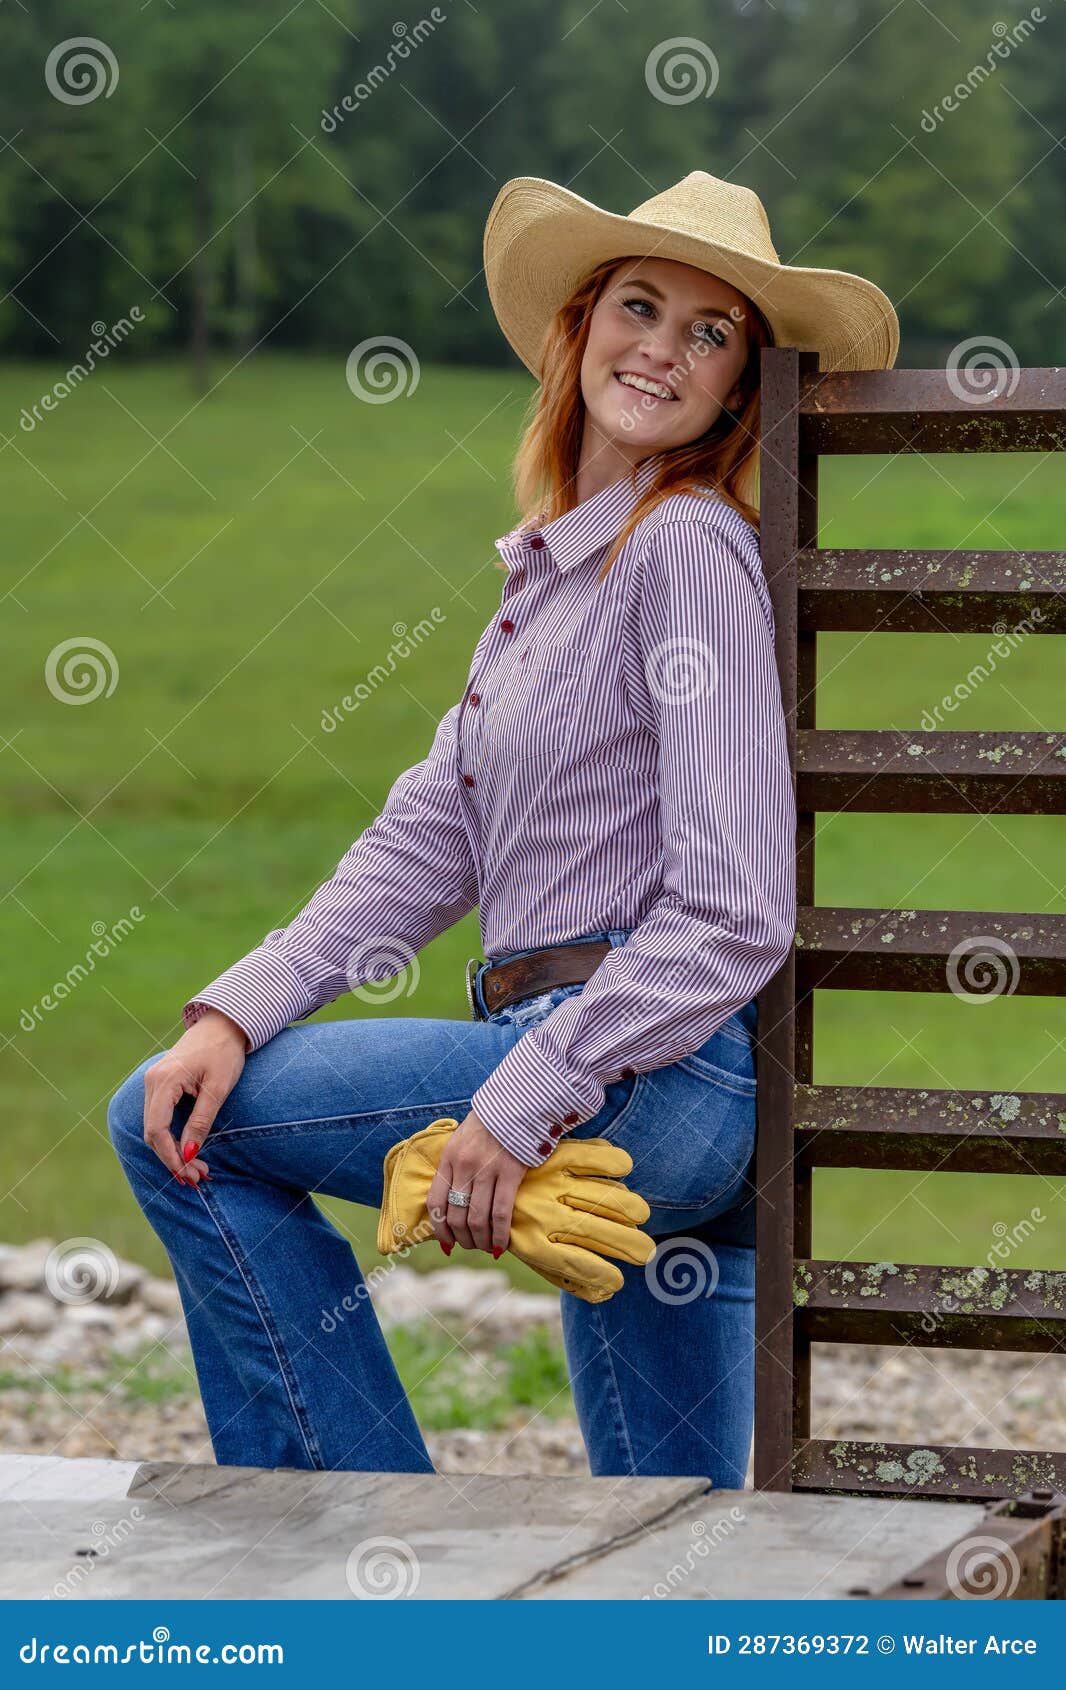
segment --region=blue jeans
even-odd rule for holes
[[[479,980],[474,981],[480,1019],[374,1018],[291,1025],[251,1056],[218,1114],[202,1151],[214,1178],[193,1188],[180,1185],[143,1141],[144,1072],[159,1056],[147,1057],[114,1093],[107,1112],[111,1138],[138,1203],[167,1251],[180,1293],[215,1458],[226,1465],[429,1472],[432,1462],[393,1363],[351,1246],[309,1195],[321,1193],[378,1208],[382,1198],[383,1160],[390,1147],[442,1115],[464,1119],[473,1092],[524,1032],[582,984],[558,987],[485,1016]],[[653,1209],[645,1229],[663,1241],[646,1269],[621,1263],[625,1286],[604,1304],[589,1304],[561,1291],[563,1331],[576,1408],[593,1474],[705,1476],[719,1487],[742,1487],[753,1423],[754,1291],[753,1185],[756,1003],[751,1000],[685,1060],[608,1085],[603,1109],[571,1136],[601,1136],[626,1148],[635,1164],[627,1181]],[[175,1108],[172,1131],[178,1137],[195,1101],[186,1095]],[[623,944],[629,929],[583,935]]]

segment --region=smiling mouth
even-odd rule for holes
[[[639,375],[633,372],[624,371],[622,372],[613,372],[614,379],[624,386],[643,393],[657,401],[668,402],[677,402],[678,396],[667,385],[650,378]]]

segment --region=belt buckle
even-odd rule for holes
[[[465,976],[466,995],[472,1019],[477,1020],[481,1018],[474,995],[473,985],[474,975],[480,966],[480,959],[472,957],[467,960]]]

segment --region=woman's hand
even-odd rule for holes
[[[206,1164],[190,1152],[190,1161],[184,1159],[188,1145],[200,1149],[223,1102],[232,1090],[243,1069],[247,1052],[247,1039],[242,1029],[225,1013],[210,1007],[159,1061],[145,1071],[144,1140],[175,1176],[197,1185],[201,1177],[210,1177]],[[179,1149],[171,1130],[174,1109],[185,1093],[197,1099],[183,1130]]]
[[[437,1238],[448,1255],[456,1241],[468,1249],[491,1250],[495,1259],[507,1248],[515,1196],[529,1167],[505,1149],[472,1110],[450,1137],[427,1195],[427,1207]],[[470,1192],[470,1207],[448,1206],[448,1191],[453,1188]]]

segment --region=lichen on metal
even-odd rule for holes
[[[990,1098],[990,1109],[1001,1117],[1001,1121],[995,1124],[1006,1124],[1016,1119],[1021,1111],[1021,1100],[1016,1094],[993,1094]]]

